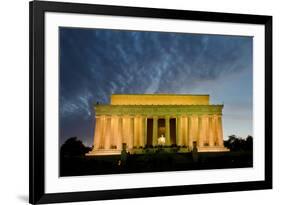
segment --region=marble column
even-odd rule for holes
[[[220,146],[224,146],[223,138],[222,123],[222,118],[219,114],[218,119],[218,145]]]
[[[106,129],[106,118],[107,117],[103,116],[101,118],[101,124],[100,128],[101,127],[100,142],[99,149],[104,149],[105,145],[105,135],[106,131],[105,133]]]
[[[105,149],[110,149],[110,145],[111,129],[111,117],[106,117],[106,123],[105,128],[106,126],[105,131],[105,137],[104,135],[105,139]]]
[[[204,116],[205,122],[205,136],[204,143],[206,143],[209,147],[209,139],[210,135],[209,132],[210,134],[209,125],[209,116],[207,115]]]
[[[134,136],[133,145],[134,147],[138,147],[139,145],[139,136],[140,138],[139,134],[140,130],[139,125],[139,117],[135,116],[134,119]]]
[[[158,135],[158,117],[153,117],[153,138],[152,142],[153,146],[157,145]]]
[[[133,117],[129,117],[128,120],[128,148],[131,149],[133,148],[134,140],[134,119]]]
[[[187,146],[188,144],[187,137],[188,139],[188,125],[187,116],[183,116],[182,119],[182,145],[183,145]]]
[[[110,148],[112,148],[116,146],[117,142],[118,126],[118,118],[116,116],[112,116],[111,119],[110,137]]]
[[[177,118],[177,134],[176,143],[178,146],[182,146],[182,117],[180,116],[178,117]]]
[[[188,148],[189,144],[189,137],[190,139],[189,132],[190,127],[189,120],[189,116],[186,116],[186,135],[185,144]]]
[[[204,115],[202,117],[202,125],[201,132],[202,146],[206,146],[209,143],[208,140],[209,135],[208,130],[208,125],[209,127],[208,122],[209,122],[208,120],[208,116]]]
[[[209,116],[209,146],[214,146],[214,118],[213,116]]]
[[[193,146],[193,136],[194,138],[193,129],[194,129],[192,125],[193,116],[192,118],[192,116],[188,116],[188,146],[191,150]]]
[[[199,137],[198,139],[199,130],[198,126],[199,122],[199,117],[197,115],[193,115],[191,118],[191,122],[190,135],[192,146],[191,146],[193,149],[193,142],[196,142],[197,146],[199,145],[199,141],[198,143]]]
[[[123,143],[126,143],[128,149],[128,147],[130,139],[130,128],[129,130],[130,126],[129,127],[130,123],[130,119],[129,116],[123,116],[122,119],[122,129],[123,133],[121,134],[123,134],[122,139]]]
[[[120,150],[122,149],[122,145],[123,141],[122,138],[123,134],[122,129],[122,117],[117,117],[118,121],[118,128],[117,133],[118,131],[117,140],[117,149]]]
[[[100,137],[101,129],[101,119],[100,117],[96,117],[95,120],[95,129],[94,140],[94,144],[93,142],[94,146],[94,149],[98,149],[100,145],[100,141],[101,135]]]
[[[213,130],[214,136],[214,145],[217,146],[218,146],[218,116],[216,115],[215,114],[213,119],[214,121],[214,126]]]
[[[202,124],[203,126],[202,120],[202,116],[199,116],[198,119],[198,136],[197,134],[198,138],[197,137],[198,141],[198,145],[199,147],[203,147],[203,128]]]
[[[144,127],[143,138],[144,138],[143,141],[144,144],[142,145],[145,147],[147,143],[147,117],[143,117],[143,129]]]
[[[137,146],[144,147],[144,119],[141,115],[139,118],[139,128],[140,132],[139,139],[139,145]]]
[[[167,116],[165,118],[165,131],[166,145],[170,145],[171,144],[170,139],[170,118],[171,117]]]

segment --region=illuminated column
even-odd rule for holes
[[[129,136],[128,138],[129,134],[129,130],[128,126],[129,128],[128,124],[129,125],[128,121],[129,123],[129,118],[127,116],[123,116],[122,119],[122,141],[124,144],[125,142],[128,148],[128,142]]]
[[[187,146],[188,144],[188,140],[187,142],[188,138],[187,140],[188,134],[188,123],[187,119],[188,120],[187,116],[183,116],[182,119],[182,145],[183,145]]]
[[[201,134],[202,146],[206,146],[204,145],[208,144],[208,135],[209,137],[208,130],[208,117],[205,115],[203,115],[202,118],[202,125]]]
[[[128,120],[128,148],[131,149],[133,148],[134,138],[134,119],[133,117],[129,117]]]
[[[138,145],[139,147],[139,117],[136,116],[132,119],[134,119],[134,131],[133,142],[133,146],[137,147]]]
[[[97,116],[96,115],[95,122],[95,127],[94,140],[94,144],[93,142],[94,146],[94,149],[98,149],[100,145],[100,141],[101,137],[100,132],[101,134],[101,126],[100,128],[101,124],[101,118]]]
[[[170,145],[170,120],[169,116],[166,116],[165,119],[165,131],[166,145]]]
[[[147,117],[144,117],[143,119],[144,123],[143,121],[144,127],[144,131],[143,136],[144,134],[143,138],[144,136],[144,141],[143,139],[144,143],[144,146],[146,146],[147,142]]]
[[[189,128],[190,130],[189,121],[189,116],[186,116],[186,133],[185,144],[188,148],[189,144],[189,137],[190,139],[189,134]]]
[[[209,146],[214,146],[214,118],[213,116],[209,116]]]
[[[220,114],[218,117],[218,145],[220,146],[224,146],[223,138],[222,123],[222,118]]]
[[[203,129],[202,122],[202,116],[199,116],[198,119],[198,136],[197,134],[198,138],[197,137],[198,141],[198,146],[201,147],[203,146],[203,132],[202,127]]]
[[[213,117],[214,123],[213,133],[214,135],[214,142],[215,146],[218,146],[218,116],[216,115],[214,115],[214,119]]]
[[[141,118],[140,116],[138,117],[137,128],[138,132],[136,133],[138,134],[137,137],[134,138],[137,140],[136,144],[138,148],[139,147],[141,143],[142,139],[141,141],[142,131],[141,121],[142,123]]]
[[[205,122],[205,139],[204,140],[206,144],[208,144],[209,147],[209,135],[210,137],[209,132],[210,134],[209,125],[209,116],[207,115],[204,116]]]
[[[122,145],[123,141],[122,138],[123,134],[122,129],[122,117],[117,117],[117,122],[118,120],[117,127],[118,127],[117,132],[118,133],[117,136],[117,149],[120,150],[122,149]]]
[[[197,115],[193,115],[191,118],[191,122],[190,135],[189,135],[191,139],[190,138],[191,142],[191,148],[193,148],[193,142],[196,142],[197,146],[199,145],[198,138],[199,129],[198,127],[199,123],[198,120],[199,122],[199,117]]]
[[[158,117],[155,117],[154,115],[153,120],[153,141],[152,142],[153,146],[157,145],[158,133]]]
[[[105,138],[106,122],[106,118],[105,116],[101,116],[101,124],[100,128],[101,126],[100,140],[99,149],[104,149],[105,145]]]
[[[141,116],[139,119],[139,128],[140,132],[139,139],[139,146],[144,147],[144,117]]]
[[[188,116],[188,146],[191,150],[193,146],[193,136],[194,138],[193,129],[194,129],[192,125],[193,117],[194,116]]]
[[[182,145],[182,117],[180,116],[178,117],[177,118],[177,138],[176,142],[177,142],[176,144],[180,146]]]
[[[180,121],[180,117],[176,117],[176,145],[179,145],[179,133]]]
[[[117,133],[118,135],[117,128],[118,128],[117,123],[118,121],[116,120],[118,120],[116,116],[112,116],[111,119],[110,137],[110,148],[114,148],[112,147],[116,146],[117,142]]]
[[[105,120],[106,120],[105,125],[106,129],[105,127],[105,137],[104,135],[105,139],[105,149],[110,149],[110,139],[111,135],[110,137],[111,133],[111,117],[106,117]]]

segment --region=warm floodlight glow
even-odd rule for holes
[[[163,134],[162,133],[161,137],[158,138],[158,144],[161,145],[165,145],[165,138]]]
[[[125,143],[127,151],[133,154],[141,153],[146,146],[153,147],[159,145],[164,145],[168,146],[175,145],[182,147],[186,147],[183,152],[191,151],[193,147],[193,142],[196,142],[198,152],[216,152],[229,151],[223,144],[222,113],[223,105],[211,105],[209,102],[209,95],[190,95],[148,94],[140,95],[124,94],[122,95],[112,95],[111,100],[112,104],[96,104],[95,107],[96,118],[94,140],[94,149],[87,155],[105,155],[120,154],[122,149],[122,144]],[[171,119],[175,123],[169,123]]]

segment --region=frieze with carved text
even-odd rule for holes
[[[94,107],[96,115],[134,115],[157,116],[164,116],[169,115],[167,116],[184,115],[211,115],[216,114],[221,116],[222,112],[223,105],[156,105],[102,105],[95,105],[95,107]]]

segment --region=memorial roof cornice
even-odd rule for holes
[[[97,104],[99,105],[95,105],[94,110],[97,116],[98,115],[179,115],[188,114],[192,115],[193,114],[197,115],[210,114],[219,114],[219,116],[222,112],[223,106],[222,104],[216,105],[119,105],[101,104]]]

